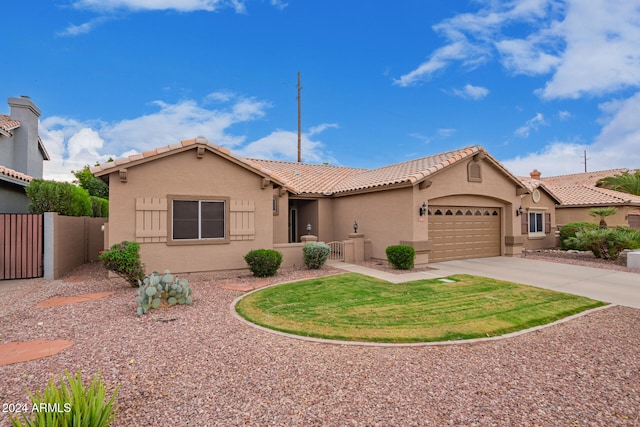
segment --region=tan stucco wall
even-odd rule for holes
[[[288,243],[288,192],[281,196],[280,195],[280,189],[275,189],[273,195],[278,199],[278,214],[273,216],[273,243],[276,244]]]
[[[358,224],[358,233],[363,233],[366,239],[371,239],[372,245],[372,258],[386,259],[385,250],[387,246],[397,244],[402,240],[414,240],[412,227],[413,211],[413,189],[409,187],[400,189],[381,191],[335,198],[333,202],[334,209],[333,240],[347,240],[349,234],[353,232],[353,224],[356,220]]]
[[[561,226],[573,222],[590,222],[599,223],[599,217],[593,217],[588,214],[588,212],[591,207],[559,207],[556,209],[557,223]],[[638,207],[626,206],[618,206],[616,214],[605,218],[605,220],[609,226],[628,226],[628,214],[638,213],[640,210]]]
[[[53,251],[52,278],[55,279],[62,276],[74,268],[87,262],[94,262],[99,260],[99,253],[103,248],[103,237],[102,226],[105,220],[104,218],[74,217],[64,216],[56,214],[52,214],[53,240]]]
[[[558,229],[556,219],[555,201],[543,190],[539,190],[540,198],[539,202],[535,203],[532,198],[531,194],[524,195],[522,198],[523,217],[527,222],[529,210],[542,212],[551,214],[551,232],[546,234],[544,238],[532,237],[528,237],[528,221],[527,224],[527,232],[524,236],[524,248],[530,250],[552,248],[559,246]]]
[[[273,224],[272,203],[273,191],[271,186],[265,189],[261,187],[262,177],[206,150],[203,159],[196,158],[196,150],[191,149],[149,162],[127,168],[127,183],[121,182],[117,171],[110,175],[110,192],[109,245],[125,240],[136,241],[136,197],[155,198],[165,198],[169,195],[185,195],[201,197],[228,197],[232,200],[254,201],[255,205],[255,235],[252,240],[240,241],[232,241],[222,244],[208,244],[169,246],[165,243],[140,243],[142,260],[145,264],[147,272],[168,269],[175,273],[247,268],[243,256],[252,249],[271,248],[273,241]]]

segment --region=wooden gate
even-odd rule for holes
[[[7,279],[18,279],[43,277],[43,214],[0,214],[0,280]]]

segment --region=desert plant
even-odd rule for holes
[[[620,174],[617,174],[613,176],[602,178],[597,182],[597,186],[608,188],[613,190],[627,193],[640,196],[640,169],[638,169],[633,173],[625,171]]]
[[[600,221],[599,222],[599,227],[602,229],[606,229],[608,226],[605,220],[606,217],[611,216],[617,213],[617,208],[613,207],[602,207],[598,208],[593,208],[589,209],[588,214],[594,217],[599,217]]]
[[[282,254],[276,250],[268,249],[259,249],[251,251],[244,256],[245,260],[255,277],[268,277],[276,274],[282,261]]]
[[[27,390],[31,403],[31,411],[23,412],[15,418],[10,414],[11,423],[15,427],[50,427],[54,426],[61,427],[84,426],[105,427],[110,425],[113,421],[117,411],[116,398],[119,388],[118,386],[111,397],[107,399],[105,386],[99,372],[94,376],[89,386],[85,387],[82,382],[80,370],[78,371],[75,378],[66,370],[64,376],[60,375],[60,386],[56,385],[53,379],[50,379],[43,393],[36,391],[35,395]]]
[[[616,260],[624,249],[631,249],[638,244],[637,238],[637,234],[634,230],[621,228],[612,228],[589,230],[584,230],[577,232],[575,237],[570,237],[568,244],[585,247],[589,250],[598,258]]]
[[[575,237],[577,232],[584,230],[592,230],[598,228],[598,224],[593,223],[589,222],[572,222],[574,223],[569,223],[561,227],[559,232],[560,234],[561,249],[566,250],[574,250],[587,251],[588,248],[581,246],[574,246],[578,243],[573,240],[567,240],[572,237]]]
[[[396,269],[405,270],[409,270],[413,268],[414,264],[415,254],[415,250],[413,247],[406,245],[393,245],[387,247],[385,251],[387,258],[388,262]]]
[[[139,243],[124,241],[113,245],[108,251],[103,252],[100,256],[100,260],[104,263],[105,267],[122,277],[133,287],[138,287],[141,281],[144,277],[144,265],[140,262],[139,247]]]
[[[322,267],[325,263],[329,256],[330,252],[330,248],[328,244],[317,242],[311,242],[304,245],[303,250],[303,254],[304,262],[307,267],[311,269],[318,269]]]
[[[158,308],[163,301],[170,305],[181,304],[191,305],[192,301],[192,289],[186,279],[179,279],[171,274],[169,270],[165,270],[163,275],[155,271],[143,279],[137,291],[137,296],[135,300],[138,304],[137,313],[139,317],[145,314],[152,308]]]

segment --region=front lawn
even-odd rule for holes
[[[477,276],[457,275],[447,278],[450,282],[435,279],[396,284],[353,273],[349,273],[274,286],[250,294],[237,303],[236,311],[249,321],[268,328],[298,335],[339,340],[402,343],[443,341],[495,336],[517,331],[552,322],[570,315],[606,304],[588,298]]]

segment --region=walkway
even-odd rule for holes
[[[536,260],[514,257],[492,257],[466,260],[460,260],[429,264],[434,270],[401,274],[393,274],[352,264],[336,262],[330,263],[334,267],[375,277],[394,283],[443,277],[455,274],[469,274],[488,277],[584,296],[606,302],[634,308],[640,308],[640,274]]]

